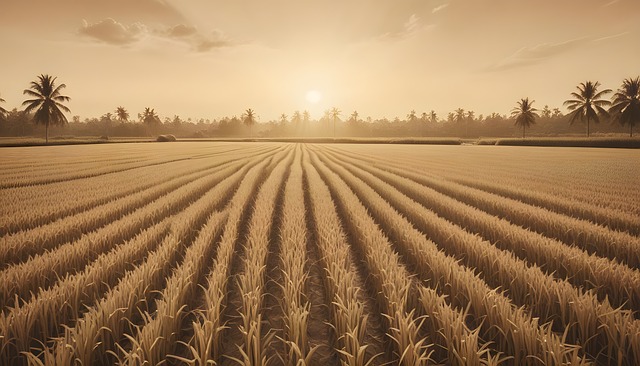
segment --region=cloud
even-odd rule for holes
[[[443,4],[438,6],[432,9],[432,14],[434,14],[448,7],[449,5],[449,3],[445,3]]]
[[[178,24],[169,28],[167,31],[167,35],[170,37],[176,38],[187,37],[193,35],[197,33],[197,29],[195,26],[191,26],[183,24]]]
[[[100,42],[112,45],[121,46],[128,46],[143,40],[165,40],[174,45],[181,44],[187,45],[193,52],[205,52],[220,48],[232,46],[234,43],[223,33],[219,31],[215,31],[208,34],[203,34],[194,26],[181,23],[169,27],[163,26],[159,28],[151,29],[139,21],[127,26],[111,18],[108,18],[96,23],[90,24],[85,21],[79,31],[79,34],[90,37]]]
[[[520,49],[513,54],[493,65],[488,68],[489,70],[494,71],[506,70],[538,63],[583,45],[589,41],[589,39],[585,37],[557,43],[544,43],[530,47],[524,47]]]
[[[205,52],[220,48],[232,46],[233,44],[223,32],[219,31],[214,31],[209,34],[203,34],[198,31],[196,27],[182,24],[179,24],[157,33],[156,35],[162,38],[166,38],[179,41],[189,46],[194,52]]]
[[[433,25],[425,25],[419,16],[415,14],[411,14],[409,18],[403,23],[401,28],[394,32],[388,32],[377,38],[384,40],[396,40],[408,38],[413,36],[421,30],[426,29],[433,27]]]
[[[625,31],[617,34],[606,36],[601,37],[593,40],[594,42],[598,42],[602,41],[609,40],[625,36],[630,33],[629,31]]]
[[[214,31],[211,35],[207,36],[199,36],[195,41],[194,47],[197,52],[205,52],[221,48],[232,46],[232,42],[222,33],[218,31]]]
[[[127,45],[139,41],[147,32],[146,27],[140,23],[134,23],[128,26],[120,23],[111,18],[107,18],[99,22],[91,24],[83,20],[83,24],[79,31],[80,34],[90,37],[102,42],[114,45]]]

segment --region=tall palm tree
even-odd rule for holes
[[[129,118],[129,114],[125,108],[121,106],[119,106],[115,111],[116,114],[119,121],[122,122],[127,122]]]
[[[70,113],[70,109],[61,103],[70,101],[70,97],[61,95],[61,90],[65,88],[66,84],[54,85],[57,78],[44,74],[38,76],[38,81],[32,81],[29,89],[24,89],[23,94],[35,98],[23,101],[22,106],[26,106],[25,113],[35,112],[33,119],[36,124],[44,124],[46,130],[45,137],[48,144],[48,129],[50,124],[57,125],[63,125],[69,122],[63,112]]]
[[[629,124],[631,138],[633,135],[633,128],[635,124],[640,124],[640,77],[636,77],[635,79],[630,78],[624,80],[622,85],[614,95],[613,98],[612,105],[609,111],[613,118],[623,125]]]
[[[0,105],[0,117],[5,117],[3,116],[7,115],[8,111],[2,107]],[[5,101],[4,99],[0,97],[0,103],[5,103]]]
[[[336,134],[336,122],[341,112],[338,108],[334,107],[333,107],[330,112],[331,117],[333,121],[333,136],[335,140]]]
[[[530,102],[529,98],[523,98],[518,102],[517,107],[514,108],[511,113],[511,116],[515,118],[515,125],[520,125],[523,129],[523,140],[525,137],[525,132],[526,128],[536,123],[535,119],[539,117],[537,113],[537,109],[533,108],[532,105],[535,101],[531,100]]]
[[[250,108],[245,111],[245,112],[243,116],[243,121],[250,129],[250,136],[253,137],[252,132],[252,127],[255,123],[255,111]]]
[[[608,116],[608,112],[603,108],[611,104],[609,101],[601,99],[604,95],[611,92],[610,88],[598,92],[599,82],[586,81],[577,86],[578,93],[572,91],[571,96],[576,99],[570,99],[565,101],[564,104],[572,113],[570,113],[570,123],[572,124],[577,120],[584,122],[586,119],[587,125],[587,138],[590,134],[590,121],[594,121],[595,123],[599,123],[599,116],[601,115]]]

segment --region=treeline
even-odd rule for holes
[[[81,120],[79,116],[74,116],[67,125],[49,127],[51,136],[86,136],[129,137],[152,136],[163,134],[172,134],[184,138],[247,137],[251,135],[258,137],[333,137],[333,119],[328,113],[319,119],[287,118],[255,124],[251,127],[247,125],[244,116],[234,116],[211,120],[207,119],[183,119],[178,116],[162,118],[155,116],[151,118],[142,113],[138,121],[120,120],[109,113],[97,118],[88,118]],[[449,113],[445,119],[431,114],[418,115],[413,111],[403,118],[360,119],[355,112],[348,117],[336,117],[335,130],[336,137],[449,137],[475,138],[484,137],[517,137],[521,135],[521,129],[514,125],[515,118],[503,114],[495,113],[486,116],[477,115],[472,111],[459,110]],[[569,124],[569,117],[562,114],[557,108],[553,110],[546,108],[541,110],[535,124],[526,130],[529,136],[584,135],[586,127],[581,123]],[[0,117],[0,136],[10,137],[25,136],[40,136],[44,134],[45,126],[34,124],[31,116],[20,110],[14,109]],[[627,132],[625,127],[604,117],[600,123],[591,125],[591,132],[598,134],[619,134]]]

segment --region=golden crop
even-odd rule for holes
[[[640,195],[637,184],[640,159],[636,150],[461,146],[343,145],[269,143],[186,142],[173,144],[125,144],[9,149],[0,156],[0,299],[0,365],[352,365],[498,365],[579,365],[590,364],[637,365],[640,361]]]

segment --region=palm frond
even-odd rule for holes
[[[67,102],[71,100],[71,98],[67,96],[58,95],[58,96],[53,97],[52,99],[58,102]]]
[[[60,109],[68,113],[70,113],[71,112],[69,108],[58,102],[54,102],[55,106],[56,106]]]
[[[573,92],[569,94],[573,97],[577,99],[575,100],[584,101],[585,99],[585,98],[583,94],[580,94]]]
[[[613,91],[610,89],[605,89],[595,94],[592,98],[594,100],[600,99],[601,98],[606,94],[610,93]]]
[[[51,94],[52,97],[60,95],[60,91],[65,88],[66,88],[66,84],[62,83],[64,84],[61,84],[54,89]],[[52,87],[54,86],[52,83]]]
[[[579,100],[567,100],[562,104],[565,106],[569,106],[567,107],[572,108],[571,106],[573,106],[574,109],[575,107],[576,106],[582,104],[583,102]]]
[[[582,119],[581,115],[582,109],[576,109],[576,110],[569,114],[570,120],[569,118],[570,125],[573,125],[577,119]]]
[[[29,100],[22,103],[22,106],[27,106],[24,111],[24,112],[28,114],[32,112],[35,109],[39,108],[43,103],[43,101],[41,100]]]
[[[42,94],[36,91],[30,89],[26,89],[23,91],[23,95],[27,95],[33,97],[42,99],[45,98]]]

